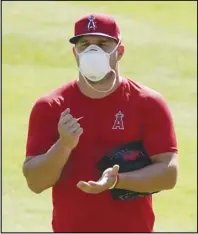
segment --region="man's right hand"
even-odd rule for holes
[[[70,109],[68,108],[63,112],[61,114],[60,119],[58,125],[58,129],[60,137],[60,141],[63,145],[69,149],[74,149],[77,145],[78,144],[80,135],[83,133],[83,130],[78,122],[79,119],[73,118],[73,117],[70,113]]]

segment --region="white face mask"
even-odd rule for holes
[[[95,45],[91,45],[84,50],[83,52],[79,53],[76,50],[76,52],[79,56],[79,69],[82,75],[92,82],[97,82],[102,80],[112,69],[110,66],[110,55],[116,50],[119,45],[119,42],[117,45],[111,53],[107,53],[104,51],[99,47]]]

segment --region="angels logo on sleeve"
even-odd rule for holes
[[[115,116],[116,118],[113,125],[112,129],[115,129],[124,130],[124,124],[123,119],[124,115],[120,110],[118,113],[117,112]]]

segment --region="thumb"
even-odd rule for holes
[[[118,174],[119,170],[119,165],[114,165],[112,169],[112,175],[116,176]]]

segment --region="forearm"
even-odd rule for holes
[[[52,186],[57,182],[60,177],[62,170],[68,159],[70,155],[71,151],[71,150],[67,148],[58,140],[46,153],[35,157],[32,157],[24,163],[23,171],[24,175],[26,178],[29,188],[33,191],[37,193],[39,193],[48,188]]]
[[[136,171],[124,173],[120,173],[119,175],[120,177],[119,182],[116,188],[123,189],[140,192],[154,192],[164,190],[171,189],[175,186],[177,177],[177,170],[174,166],[168,165],[161,163],[155,163],[144,168]]]

